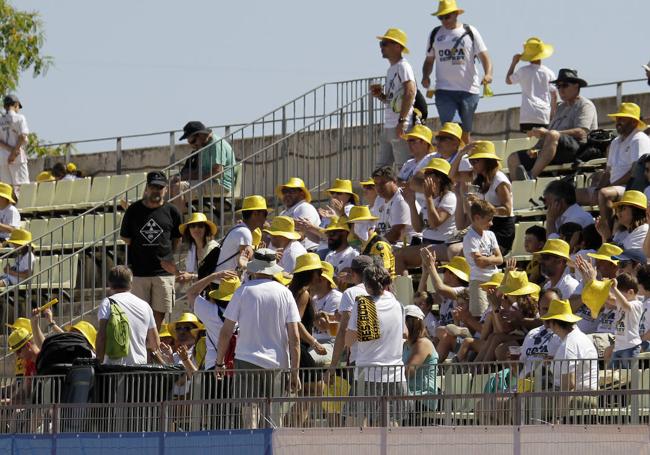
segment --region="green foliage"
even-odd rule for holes
[[[30,133],[28,136],[28,142],[25,148],[25,151],[28,156],[34,156],[38,157],[43,156],[66,156],[67,153],[74,154],[76,148],[71,144],[65,144],[53,146],[41,143],[39,139],[35,133]]]

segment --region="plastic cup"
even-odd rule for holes
[[[328,324],[328,331],[330,336],[336,336],[338,332],[339,326],[340,323],[337,321],[330,321]]]

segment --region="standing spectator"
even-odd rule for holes
[[[12,185],[16,194],[19,195],[19,188],[21,184],[29,183],[28,160],[25,150],[28,140],[29,131],[26,119],[23,115],[19,113],[23,106],[15,95],[11,94],[4,97],[4,105],[5,113],[0,116],[0,181],[8,183]]]
[[[124,266],[116,266],[109,272],[108,279],[110,290],[110,297],[105,298],[101,303],[98,312],[99,328],[96,339],[97,357],[101,362],[108,364],[135,365],[147,363],[147,347],[154,356],[159,356],[160,342],[153,311],[147,302],[139,298],[131,292],[133,276],[130,270]],[[127,356],[117,359],[112,359],[105,356],[107,348],[107,328],[113,305],[117,305],[125,314],[129,323],[129,349]]]
[[[433,156],[434,147],[432,144],[433,133],[429,128],[424,125],[415,125],[413,128],[405,137],[410,153],[412,157],[400,168],[398,175],[398,180],[402,182],[408,182],[410,178],[427,165],[429,161]]]
[[[3,269],[3,273],[0,277],[0,287],[4,287],[17,284],[31,276],[34,269],[35,259],[31,244],[32,240],[32,234],[26,230],[18,228],[13,230],[7,241],[7,245],[14,248],[11,255],[16,259],[13,265],[6,264]]]
[[[128,262],[133,272],[133,294],[146,301],[153,307],[157,327],[161,325],[166,314],[172,312],[175,300],[175,276],[178,272],[173,261],[173,254],[177,249],[181,236],[179,229],[181,222],[181,215],[175,206],[165,202],[168,180],[162,172],[155,171],[147,173],[147,184],[142,199],[130,205],[123,216],[120,235],[128,246]]]
[[[580,88],[587,86],[587,82],[579,77],[576,70],[564,68],[560,70],[558,78],[551,82],[557,86],[562,103],[558,106],[557,111],[548,128],[534,128],[528,132],[528,136],[540,139],[531,150],[524,150],[511,154],[508,158],[509,175],[515,180],[524,180],[529,176],[534,179],[538,177],[549,164],[556,164],[573,163],[581,144],[586,144],[588,133],[592,130],[598,128],[596,108],[592,102],[586,98],[580,96]]]
[[[544,190],[543,194],[544,204],[547,209],[546,225],[547,235],[558,234],[560,226],[568,223],[576,223],[584,228],[594,223],[593,217],[588,213],[577,203],[575,186],[570,182],[563,180],[556,180],[549,183]]]
[[[276,192],[276,196],[281,199],[285,208],[280,214],[294,219],[297,229],[302,232],[306,231],[321,224],[321,220],[317,210],[311,203],[312,197],[303,180],[292,176],[289,181],[277,187]],[[303,246],[310,251],[317,248],[318,244],[305,237],[302,242]]]
[[[296,263],[296,259],[300,256],[308,252],[299,241],[301,237],[300,233],[295,232],[294,221],[292,218],[285,216],[277,216],[271,221],[271,226],[263,231],[271,236],[271,248],[273,248],[278,256],[278,265],[287,271],[293,271]]]
[[[556,79],[555,73],[540,62],[551,56],[554,50],[552,45],[545,43],[539,38],[531,37],[523,45],[524,53],[514,55],[506,76],[507,85],[520,84],[522,92],[522,101],[520,109],[520,131],[526,133],[534,128],[547,127],[554,116],[557,106],[557,91],[551,82]],[[531,62],[526,66],[522,67],[515,71],[515,67],[520,61]]]
[[[384,103],[384,125],[380,140],[379,151],[375,167],[379,168],[395,164],[399,170],[408,159],[408,147],[403,137],[412,125],[413,106],[417,90],[414,72],[409,62],[403,57],[403,53],[408,53],[407,42],[407,37],[404,31],[396,28],[390,28],[384,35],[376,37],[380,40],[380,45],[382,57],[388,60],[390,64],[386,77],[386,83],[383,88],[378,84],[371,86],[371,94]]]
[[[348,238],[350,231],[347,222],[347,218],[342,217],[329,225],[325,230],[329,252],[324,260],[334,266],[335,278],[338,284],[339,275],[351,267],[352,260],[359,255],[359,252],[350,246],[348,242]]]
[[[569,299],[574,293],[579,283],[571,274],[568,264],[570,260],[570,246],[564,241],[560,239],[548,239],[542,250],[536,253],[540,258],[540,271],[547,279],[546,283],[543,285],[543,289],[554,288],[558,290],[562,299]]]
[[[177,277],[177,281],[184,282],[189,282],[198,278],[198,271],[200,263],[214,247],[219,244],[213,239],[217,232],[217,226],[202,213],[194,212],[190,217],[187,222],[179,226],[179,230],[185,243],[189,245],[185,263],[185,270]]]
[[[16,202],[13,196],[13,190],[10,184],[0,182],[0,244],[4,244],[10,236],[13,230],[20,227],[21,216],[18,210],[14,205]]]
[[[400,244],[405,238],[410,230],[412,232],[409,206],[402,195],[401,189],[397,186],[397,178],[392,168],[387,166],[375,170],[372,175],[379,197],[375,203],[378,209],[379,221],[377,225],[377,233],[382,236],[391,244]]]
[[[463,131],[462,141],[469,144],[473,123],[473,116],[479,102],[480,84],[486,85],[492,83],[492,63],[485,44],[482,37],[476,28],[470,25],[460,23],[457,17],[465,11],[457,7],[455,0],[440,0],[438,10],[432,14],[440,20],[441,25],[434,28],[429,37],[426,56],[423,66],[422,86],[428,89],[432,86],[430,76],[436,61],[435,101],[441,123],[452,122],[455,116],[459,116]],[[485,74],[480,83],[476,62],[477,58],[481,62]]]

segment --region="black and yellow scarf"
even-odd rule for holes
[[[363,342],[376,340],[380,338],[380,331],[375,302],[370,296],[362,295],[355,298],[357,305],[357,338],[358,342]]]

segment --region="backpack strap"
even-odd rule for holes
[[[436,26],[432,31],[430,34],[429,39],[429,45],[427,51],[428,52],[430,52],[433,48],[435,40],[435,38],[442,26]]]
[[[227,262],[231,259],[240,254],[240,250],[238,249],[235,253],[230,256],[222,261],[219,262],[215,267],[215,269],[221,265]],[[220,249],[222,247],[223,243],[227,237],[237,226],[234,226],[228,231],[222,239],[219,245]]]
[[[384,240],[382,236],[378,235],[376,235],[370,240],[364,249],[362,253],[364,255],[369,255],[372,248],[375,244],[382,240]]]

